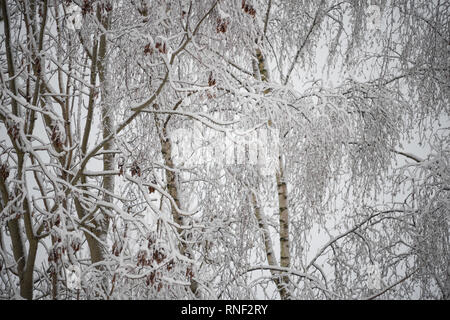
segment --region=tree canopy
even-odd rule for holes
[[[450,169],[449,101],[450,93],[450,1],[370,0],[232,0],[178,1],[154,0],[0,0],[0,83],[0,299],[450,299],[449,211]]]

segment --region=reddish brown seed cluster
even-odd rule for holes
[[[216,32],[219,33],[224,33],[228,30],[227,29],[229,23],[228,19],[223,19],[219,17],[220,18],[217,18]]]
[[[162,279],[163,273],[161,267],[170,272],[175,268],[176,263],[174,259],[169,260],[163,248],[157,248],[157,244],[155,239],[154,234],[150,234],[147,238],[148,242],[147,248],[139,250],[137,254],[137,266],[146,267],[156,267],[156,265],[161,266],[157,270],[153,270],[145,276],[145,282],[147,286],[151,286],[155,288],[158,292],[165,287],[170,289],[169,285],[163,283]],[[183,271],[185,276],[190,282],[194,276],[193,265],[189,263]]]
[[[216,94],[209,91],[206,92],[206,97],[210,100],[214,99],[216,98]]]
[[[253,17],[256,15],[256,11],[253,7],[252,5],[248,4],[247,4],[245,0],[242,0],[242,9],[243,9],[245,13],[247,13]]]
[[[140,250],[137,255],[137,266],[151,266],[154,261],[158,264],[161,264],[167,257],[163,252],[155,248],[151,254],[146,250]]]
[[[149,235],[147,238],[148,244],[148,246],[147,244],[148,249],[152,249],[151,248],[155,242],[155,240],[152,235]]]
[[[193,276],[194,276],[192,268],[192,266],[190,266],[186,268],[186,272],[185,273],[186,277],[190,280],[192,280]]]
[[[172,270],[175,264],[174,260],[173,259],[169,261],[166,266],[167,270],[170,271]]]
[[[80,250],[80,241],[76,239],[74,240],[72,240],[71,245],[70,243],[72,249],[73,249],[74,252],[76,252]]]
[[[134,176],[136,175],[140,177],[141,175],[141,170],[139,166],[136,161],[134,161],[131,167],[131,175]]]
[[[161,275],[159,272],[152,271],[146,278],[146,284],[147,286],[152,285],[152,286],[155,285],[156,281],[158,283],[156,288],[159,293],[162,288],[163,288],[163,283],[160,281]]]
[[[152,285],[154,285],[156,276],[157,276],[157,273],[153,271],[149,274],[148,274],[146,278],[146,282],[147,286]],[[158,274],[159,276],[159,273]]]
[[[210,86],[214,86],[216,84],[216,80],[213,78],[212,71],[209,75],[208,80],[208,85]]]
[[[148,44],[144,46],[144,54],[149,55],[153,54],[153,49],[150,43],[148,43]]]
[[[50,252],[48,256],[48,261],[49,263],[53,262],[57,263],[61,258],[63,253],[62,247],[53,247],[50,251]]]
[[[53,225],[57,226],[58,228],[61,222],[61,219],[59,214],[55,215],[54,215],[52,219]]]
[[[149,193],[151,193],[155,192],[155,188],[153,186],[149,185],[148,187]],[[155,184],[156,184],[156,181],[153,181],[150,183]]]
[[[160,53],[165,53],[163,54],[167,53],[167,50],[166,43],[157,42],[155,45],[155,48],[159,50]]]
[[[91,0],[83,0],[83,3],[81,7],[82,11],[82,15],[84,16],[93,12],[94,8],[93,7],[93,1]]]
[[[151,260],[149,259],[147,259],[147,251],[145,250],[140,250],[137,255],[137,266],[148,266],[151,264]]]
[[[162,252],[156,249],[153,252],[153,257],[152,255],[153,260],[157,262],[159,264],[164,260],[166,259],[166,255]]]

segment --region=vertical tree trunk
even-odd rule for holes
[[[100,85],[102,90],[101,95],[102,100],[101,105],[101,115],[102,135],[105,140],[111,134],[114,129],[112,107],[109,101],[109,96],[108,89],[109,89],[106,51],[107,49],[107,44],[106,33],[101,33],[99,45],[98,56],[98,66]],[[114,170],[114,153],[107,151],[112,151],[114,144],[114,139],[110,139],[104,144],[103,151],[103,171],[109,171]],[[114,193],[115,179],[115,175],[105,175],[103,178],[103,187],[108,193],[103,193],[103,199],[107,202],[112,202],[114,198],[110,195]],[[108,231],[109,223],[109,216],[105,215],[104,216],[101,222],[100,230],[98,235],[100,239],[106,239],[106,235]],[[105,30],[109,30],[109,14],[105,12],[101,13],[100,5],[97,9],[97,16],[102,25]]]
[[[106,34],[102,32],[99,41],[93,41],[93,52],[91,58],[91,71],[90,81],[92,88],[89,95],[88,112],[81,147],[82,156],[86,156],[87,147],[91,128],[94,116],[93,117],[96,92],[94,88],[97,84],[96,78],[98,74],[101,91],[101,121],[102,137],[106,139],[114,129],[114,126],[111,109],[108,99],[107,51],[107,41]],[[104,261],[105,257],[105,249],[98,239],[106,241],[107,234],[110,220],[108,214],[103,214],[102,219],[96,220],[93,215],[89,221],[94,227],[86,227],[89,231],[84,233],[88,245],[92,264]],[[114,153],[108,151],[112,150],[114,146],[114,139],[110,139],[103,145],[103,171],[109,171],[114,169]],[[102,196],[103,200],[107,202],[112,202],[115,184],[114,175],[105,175],[103,178],[103,188],[105,191]],[[96,15],[105,30],[109,30],[109,21],[110,17],[108,13],[102,12],[102,8],[98,5]],[[85,218],[86,213],[79,200],[75,197],[74,201],[77,212],[80,219]],[[101,284],[105,293],[108,291],[106,277],[105,277]],[[87,183],[86,177],[82,174],[81,179],[83,185]],[[96,268],[102,270],[101,265]]]
[[[166,126],[162,128],[162,133],[160,136],[161,152],[163,156],[166,168],[174,168],[172,153],[172,147],[171,142],[167,135],[167,131]],[[177,183],[177,176],[175,172],[165,168],[165,172],[167,184],[167,190],[170,195],[178,208],[181,208],[180,204],[178,188]],[[183,241],[179,242],[179,249],[181,254],[191,259],[194,257],[188,246],[186,242],[186,237],[181,228],[178,228],[177,231]],[[179,226],[183,226],[183,218],[176,209],[175,206],[171,205],[171,213],[174,220]],[[200,294],[198,282],[194,279],[191,279],[190,289],[196,297],[200,298]],[[155,117],[156,124],[158,122],[157,117]]]
[[[279,235],[280,245],[280,267],[289,268],[290,266],[290,252],[289,227],[288,193],[284,175],[284,170],[281,156],[280,154],[278,164],[278,170],[276,177],[278,195],[279,205],[279,216],[280,231]],[[253,62],[254,77],[264,82],[269,82],[269,74],[264,56],[261,50],[258,47],[255,51],[255,55],[257,60]],[[281,279],[274,277],[281,299],[285,300],[290,298],[289,289],[288,291],[289,277],[287,276],[282,276]],[[260,209],[253,196],[253,202],[255,215],[261,228],[262,223]],[[266,246],[266,253],[269,264],[276,266],[276,259],[269,257],[274,250]],[[269,237],[270,237],[268,230],[263,229],[263,233]],[[264,95],[270,92],[270,88],[264,89]]]
[[[254,193],[252,193],[251,198],[255,216],[257,220],[260,230],[262,230],[265,249],[267,260],[269,265],[277,267],[278,263],[274,254],[273,245],[268,227],[262,214],[260,206]],[[274,270],[270,270],[273,280],[276,286],[282,300],[287,300],[290,296],[285,284],[285,277],[280,278],[279,273]]]
[[[20,228],[20,217],[15,217],[7,223],[11,238],[14,258],[17,264],[17,272],[19,277],[20,293],[23,298],[31,300],[33,297],[33,273],[38,243],[34,236],[31,224],[30,215],[30,209],[27,202],[29,200],[25,198],[22,204],[23,214],[26,232],[26,236],[29,242],[28,254],[26,254],[25,238],[22,236]],[[9,84],[11,92],[17,96],[16,75],[14,61],[14,53],[11,44],[11,30],[9,10],[6,0],[1,0],[1,10],[3,14],[6,56],[8,69],[8,74],[10,78]],[[24,163],[25,154],[21,147],[19,142],[9,133],[8,134],[17,155],[16,193],[24,193],[21,189],[25,184]],[[4,206],[9,202],[9,195],[5,180],[1,179],[0,186]],[[15,99],[11,99],[12,112],[16,116],[21,117],[22,113]],[[45,28],[46,18],[46,14],[44,14],[41,28]],[[47,10],[47,2],[44,0],[44,10]],[[34,1],[30,4],[34,7]],[[13,211],[12,214],[17,214]]]
[[[278,192],[279,206],[279,212],[280,216],[279,220],[280,234],[280,266],[284,268],[290,268],[290,252],[289,229],[289,222],[288,199],[288,194],[287,187],[284,176],[283,164],[280,156],[279,158],[279,171],[276,175],[276,179]],[[289,277],[285,275],[282,279],[283,284],[287,286],[289,283]]]

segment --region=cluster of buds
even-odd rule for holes
[[[140,177],[141,175],[141,170],[138,164],[137,165],[137,161],[134,161],[131,167],[131,175],[134,176],[136,175]]]
[[[163,287],[163,283],[160,281],[161,277],[161,275],[159,272],[153,271],[146,277],[146,284],[147,286],[151,285],[151,286],[155,285],[156,282],[157,284],[157,288],[156,286],[157,292],[160,292]]]
[[[216,94],[209,91],[206,91],[206,97],[210,100],[214,99],[216,98]]]
[[[57,244],[55,244],[55,246],[51,249],[50,250],[48,257],[48,262],[51,263],[57,263],[61,260],[62,256],[65,252],[65,249],[61,246]]]
[[[229,21],[228,19],[224,19],[219,17],[220,18],[217,18],[216,32],[219,33],[225,33],[227,30],[227,26],[228,28]]]
[[[167,47],[165,42],[157,42],[156,41],[155,48],[159,50],[160,53],[166,54],[167,52]]]
[[[147,275],[146,280],[146,284],[147,286],[152,285],[154,285],[156,279],[159,275],[159,273],[154,271],[153,271]]]
[[[78,238],[76,238],[71,241],[70,245],[74,252],[76,252],[80,250],[81,242],[82,241]]]
[[[174,259],[170,259],[168,262],[167,256],[162,248],[155,248],[156,244],[155,238],[151,235],[147,238],[148,242],[147,249],[142,249],[138,251],[137,258],[137,266],[143,266],[151,267],[156,264],[161,266],[166,262],[164,266],[167,271],[171,271],[174,267],[175,263]],[[158,283],[158,287],[157,290],[160,291],[162,287],[162,283],[158,280],[161,276],[159,272],[153,271],[146,277],[146,282],[147,286],[152,285],[152,286]]]
[[[140,250],[137,255],[137,266],[150,266],[155,262],[160,265],[167,257],[163,251],[156,249],[154,249],[150,255],[148,250]]]
[[[212,71],[209,75],[208,80],[208,85],[210,86],[214,86],[216,83],[216,81],[213,76]]]
[[[93,1],[91,0],[83,0],[83,2],[81,8],[82,15],[84,16],[93,12],[94,8],[93,7]]]
[[[59,214],[55,214],[54,216],[53,214],[52,220],[52,224],[58,227],[59,227],[61,222],[61,218]]]
[[[147,238],[148,243],[147,248],[150,249],[151,249],[153,245],[154,245],[156,241],[154,237],[154,234],[151,233]]]
[[[151,43],[147,43],[144,47],[144,49],[143,51],[145,55],[152,55],[155,49],[159,51],[161,53],[166,54],[167,52],[167,46],[165,42],[163,41],[157,41],[155,44],[154,48],[152,47]]]
[[[247,13],[253,17],[256,15],[256,11],[253,7],[252,5],[248,4],[247,4],[245,0],[242,0],[242,9],[243,9],[245,13]]]
[[[150,194],[154,192],[155,192],[156,189],[151,185],[149,185],[148,188]],[[151,184],[156,185],[157,183],[154,179],[153,181],[152,179]]]
[[[156,248],[153,252],[152,259],[158,263],[159,264],[161,264],[162,261],[166,259],[166,255],[161,251],[157,249]]]
[[[187,267],[186,270],[185,274],[186,276],[189,280],[190,281],[191,281],[194,275],[193,270],[193,266],[191,265]]]
[[[153,49],[150,43],[149,43],[145,45],[144,48],[144,54],[147,55],[152,55],[153,53]]]
[[[140,250],[137,255],[137,266],[150,266],[151,264],[151,259],[148,259],[147,255],[148,255],[147,251],[145,250]]]

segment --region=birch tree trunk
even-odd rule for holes
[[[288,198],[287,186],[285,181],[283,164],[281,154],[278,158],[278,171],[276,174],[276,178],[278,194],[279,224],[280,229],[279,233],[280,247],[280,267],[290,268],[289,221]],[[260,208],[254,195],[252,195],[252,199],[255,216],[261,229],[262,227],[265,238],[266,255],[269,265],[273,266],[277,266],[276,260],[273,256],[273,250],[271,241],[267,242],[267,236],[270,240],[270,235],[261,215]],[[269,82],[269,74],[264,56],[261,50],[258,47],[255,51],[255,55],[257,60],[253,62],[254,77],[264,82]],[[274,281],[277,286],[281,299],[284,300],[291,298],[287,287],[289,283],[289,276],[282,276],[281,279],[274,277]],[[264,94],[270,93],[270,89],[265,89]],[[275,276],[275,271],[271,271],[273,276]]]
[[[172,155],[172,145],[167,133],[167,125],[168,121],[165,122],[162,128],[159,128],[159,121],[157,116],[155,116],[155,123],[157,123],[158,128],[161,132],[160,137],[161,151],[164,160],[166,181],[167,185],[167,191],[175,203],[176,207],[171,204],[171,214],[174,221],[181,227],[176,229],[182,241],[178,245],[180,253],[190,259],[194,258],[192,253],[187,244],[186,240],[187,240],[182,228],[184,223],[182,215],[178,212],[176,206],[181,210],[181,205],[179,197],[179,192],[177,182],[177,173],[169,169],[175,168]],[[190,289],[197,298],[200,298],[200,294],[198,282],[194,279],[191,279]]]
[[[290,252],[289,229],[289,224],[288,195],[287,186],[285,181],[283,163],[281,156],[279,158],[279,171],[276,175],[276,179],[278,191],[279,209],[280,219],[279,217],[280,237],[280,266],[283,268],[290,268]],[[282,276],[282,282],[286,287],[289,283],[289,276]]]

